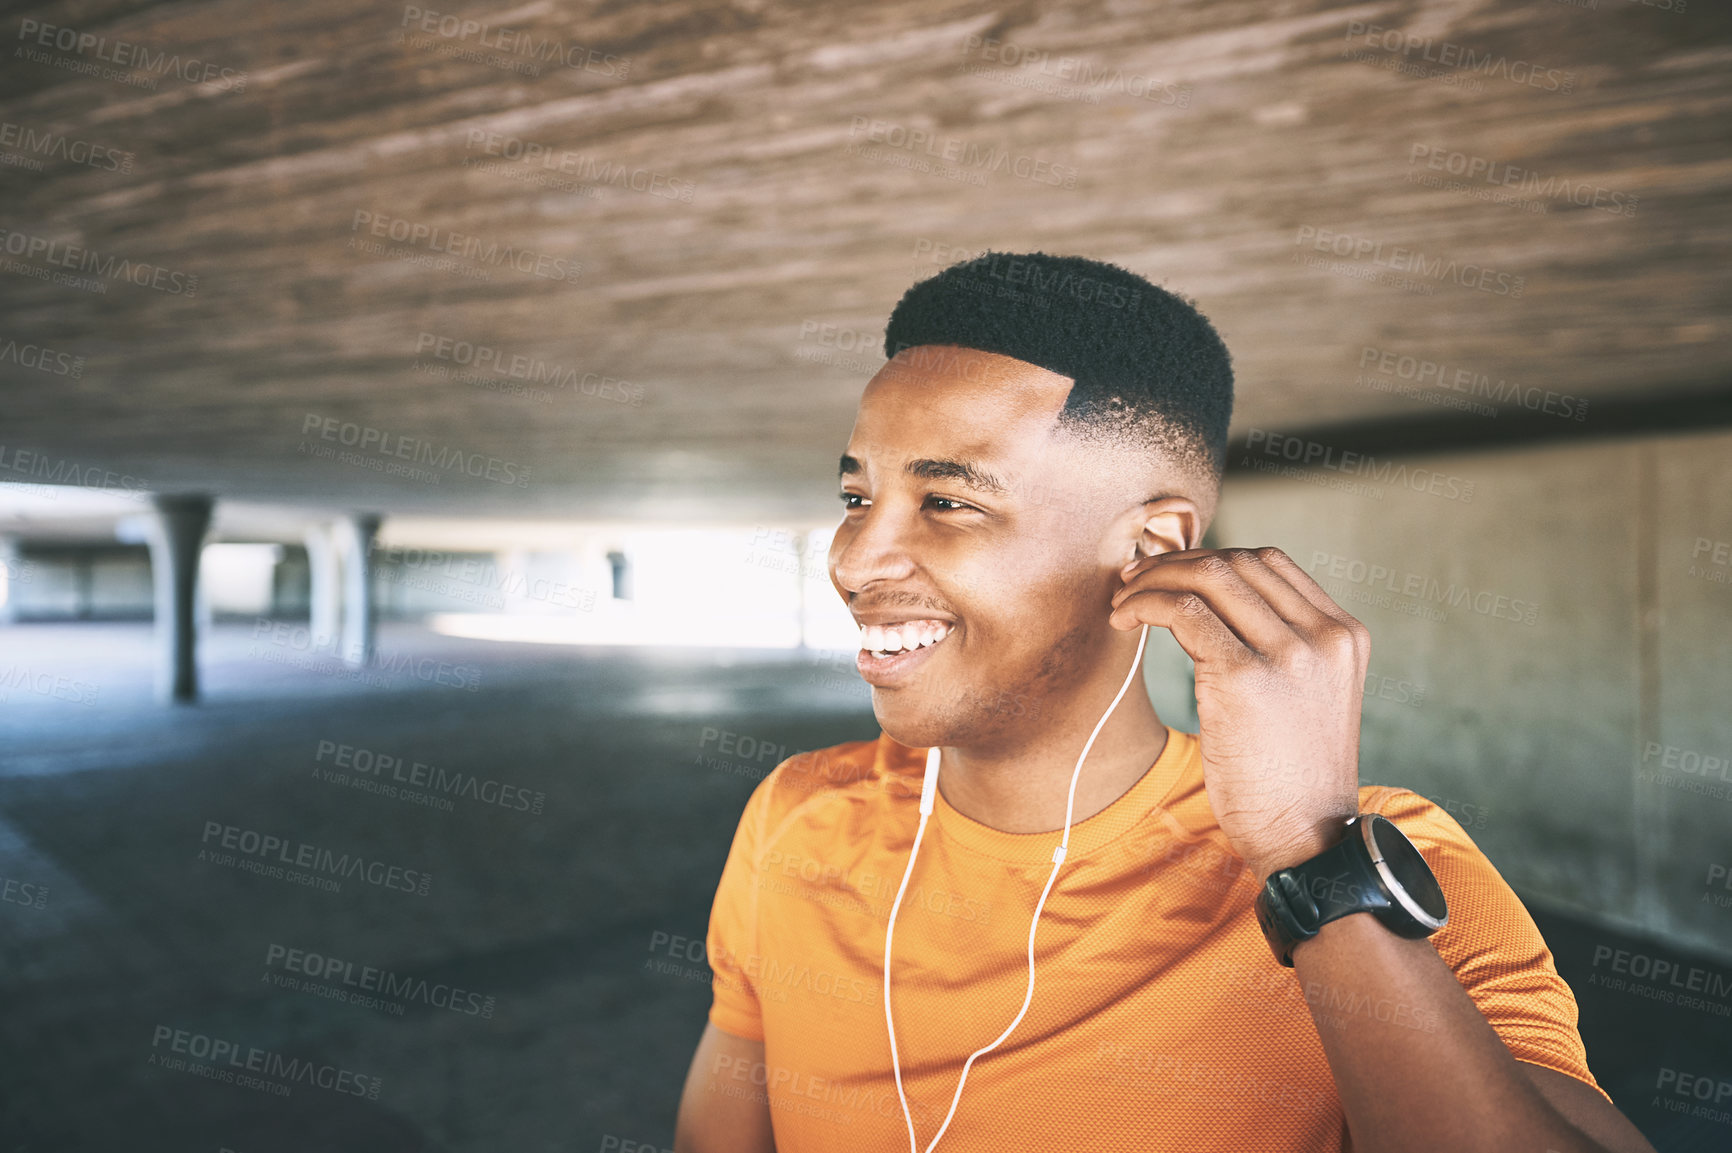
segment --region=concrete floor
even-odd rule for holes
[[[582,650],[458,641],[388,624],[380,643],[391,659],[435,657],[449,666],[405,665],[384,685],[348,681],[335,665],[275,643],[245,625],[221,625],[205,640],[206,703],[194,709],[162,709],[150,702],[148,625],[26,625],[0,631],[0,675],[14,669],[0,714],[0,878],[47,889],[43,905],[0,901],[0,1152],[73,1150],[398,1151],[575,1151],[612,1147],[609,1136],[668,1148],[679,1087],[709,999],[702,964],[645,967],[674,936],[698,939],[738,812],[758,777],[786,753],[876,733],[864,688],[849,671],[782,653]],[[1684,959],[1678,951],[1541,913],[1540,920],[1582,1002],[1584,1032],[1597,1074],[1663,1153],[1728,1148],[1732,1126],[1675,1115],[1650,1099],[1659,1067],[1732,1078],[1727,1019],[1585,984],[1604,945]],[[208,821],[432,873],[426,897],[347,880],[332,893],[198,859]],[[545,798],[538,816],[460,794],[447,812],[314,776],[322,740],[496,781]],[[162,1065],[177,1030],[379,1079],[376,1100],[294,1080],[287,1096]],[[348,1003],[283,985],[271,948],[300,949],[491,998],[490,1016],[435,1007],[411,993],[382,1008]]]

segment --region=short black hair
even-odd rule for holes
[[[957,346],[1013,357],[1075,380],[1059,420],[1082,434],[1098,433],[1159,448],[1219,481],[1224,467],[1234,392],[1229,352],[1211,324],[1191,302],[1120,266],[1075,256],[986,252],[912,286],[893,309],[885,330],[885,357],[919,346]]]

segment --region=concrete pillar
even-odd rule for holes
[[[308,557],[310,577],[309,595],[310,607],[310,630],[315,648],[322,651],[336,651],[340,632],[342,595],[340,555],[331,524],[319,523],[308,527],[303,536]]]
[[[158,654],[157,697],[165,703],[190,703],[198,699],[195,602],[200,553],[213,510],[213,499],[203,494],[152,497],[156,513],[149,540],[155,607],[155,632]]]
[[[0,579],[5,585],[4,601],[0,601],[0,624],[14,623],[17,618],[17,604],[21,594],[22,574],[21,553],[17,537],[9,534],[0,534]]]
[[[621,550],[613,550],[606,554],[611,570],[612,597],[617,600],[632,600],[632,585],[629,555]]]
[[[353,666],[364,666],[371,659],[374,650],[375,616],[371,593],[373,568],[372,549],[382,518],[376,514],[356,513],[345,517],[334,524],[335,534],[342,554],[343,584],[340,651],[345,662]]]
[[[534,575],[530,570],[531,554],[527,549],[519,547],[507,549],[494,554],[493,560],[498,567],[491,575],[498,583],[502,601],[500,611],[508,613],[533,612],[537,606],[530,603],[529,594]]]
[[[809,649],[807,638],[808,599],[807,588],[808,573],[806,556],[809,539],[808,531],[801,530],[794,533],[794,545],[796,561],[797,598],[796,602],[797,628],[797,649],[803,653]]]

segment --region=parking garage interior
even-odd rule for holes
[[[825,554],[838,518],[833,473],[896,300],[914,282],[986,250],[1067,252],[1118,263],[1198,302],[1233,350],[1238,399],[1214,546],[1278,545],[1373,631],[1360,779],[1413,789],[1451,812],[1523,898],[1575,994],[1594,1076],[1661,1153],[1732,1147],[1732,342],[1727,342],[1732,16],[1708,4],[1656,3],[924,4],[732,3],[415,5],[190,1],[25,5],[0,21],[12,43],[0,99],[0,1142],[6,1150],[663,1151],[711,991],[702,944],[718,876],[746,797],[783,758],[879,732]],[[161,1055],[252,1048],[342,1074],[341,1087],[239,1084]],[[1167,724],[1198,730],[1190,659],[1154,629],[1143,684]],[[379,881],[294,876],[253,859],[268,842],[278,854],[350,853],[380,864]],[[344,984],[361,970],[390,977],[392,995]]]

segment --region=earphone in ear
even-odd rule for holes
[[[994,1041],[971,1054],[963,1066],[949,1111],[925,1152],[932,1153],[954,1117],[969,1070],[978,1058],[994,1050],[1009,1037],[1030,1008],[1034,983],[1034,947],[1039,918],[1067,853],[1074,812],[1075,795],[1082,765],[1101,729],[1120,703],[1136,675],[1146,643],[1148,624],[1141,626],[1136,652],[1129,673],[1114,699],[1097,722],[1079,756],[1070,781],[1065,818],[1060,844],[1054,848],[1051,871],[1035,907],[1027,940],[1028,978],[1024,1000],[1014,1019]],[[884,1007],[892,1057],[893,1073],[909,1136],[911,1153],[920,1153],[907,1097],[902,1083],[891,1001],[891,958],[895,921],[911,877],[928,820],[935,806],[943,750],[935,745],[928,751],[919,806],[919,819],[905,872],[893,903],[886,931],[883,977]]]

